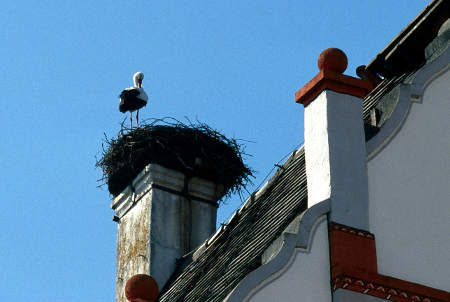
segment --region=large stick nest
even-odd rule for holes
[[[105,135],[102,157],[95,165],[101,168],[103,175],[102,182],[107,184],[110,193],[115,196],[122,192],[148,164],[155,163],[184,173],[189,176],[195,176],[210,180],[223,186],[225,196],[241,191],[253,176],[252,170],[243,163],[243,146],[237,143],[236,139],[230,139],[203,123],[191,124],[187,125],[175,120],[161,119],[147,122],[139,128],[129,129],[123,126],[116,138],[110,139]]]

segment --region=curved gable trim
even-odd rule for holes
[[[391,116],[381,128],[378,134],[376,135],[366,143],[366,148],[368,160],[369,160],[376,156],[395,136],[399,131],[407,118],[412,102],[421,102],[424,91],[433,80],[440,75],[450,69],[450,46],[442,55],[426,65],[416,73],[415,77],[412,84],[400,84],[400,90],[399,101]]]
[[[256,287],[275,274],[284,269],[291,259],[294,253],[296,247],[299,248],[309,249],[312,244],[314,229],[315,224],[320,217],[329,213],[330,211],[330,199],[326,200],[316,204],[304,212],[299,222],[297,234],[287,233],[283,233],[283,244],[278,254],[270,261],[249,274],[240,282],[224,301],[225,302],[240,302],[245,301]]]

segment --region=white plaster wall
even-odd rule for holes
[[[402,127],[390,143],[368,162],[370,230],[376,235],[377,255],[379,273],[445,290],[450,292],[450,130],[450,70],[431,81],[425,90],[421,103],[413,103]]]
[[[366,149],[362,115],[362,99],[349,95],[325,89],[316,99],[305,108],[305,149],[306,171],[308,187],[308,207],[330,198],[332,199],[330,220],[361,229],[368,229],[368,215],[367,202],[368,198],[367,185]]]
[[[308,206],[310,207],[331,197],[330,156],[330,151],[328,139],[327,96],[326,91],[323,91],[316,99],[305,108],[304,113],[304,126],[305,148],[305,155],[308,191]]]
[[[368,295],[358,292],[356,292],[344,289],[337,289],[333,294],[333,302],[383,302],[390,301],[384,299]]]
[[[317,222],[312,235],[312,245],[310,251],[299,248],[296,248],[292,258],[288,265],[277,277],[273,277],[258,288],[246,301],[257,302],[261,301],[268,302],[277,302],[281,301],[286,302],[296,302],[300,301],[304,302],[331,301],[330,277],[329,264],[329,250],[327,220],[325,215]]]

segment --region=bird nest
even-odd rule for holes
[[[210,180],[224,187],[224,196],[228,196],[233,193],[240,193],[253,175],[253,171],[243,163],[243,156],[247,155],[243,151],[243,146],[237,143],[236,139],[230,139],[203,123],[185,125],[179,121],[162,119],[144,123],[140,128],[128,129],[123,126],[116,138],[108,139],[105,134],[102,157],[95,165],[103,171],[103,177],[100,181],[107,185],[110,193],[115,196],[122,192],[148,164],[155,163],[171,169],[179,171],[191,177],[194,176]]]

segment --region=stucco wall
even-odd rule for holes
[[[331,301],[328,235],[327,221],[326,216],[322,216],[318,221],[314,229],[312,236],[312,245],[310,250],[296,248],[291,260],[282,272],[268,280],[257,289],[250,296],[246,301],[257,302],[261,301],[268,302],[283,301],[288,302],[295,301],[312,302],[323,301],[321,302]]]
[[[379,273],[445,290],[450,291],[449,275],[450,271],[450,162],[450,71],[448,70],[429,82],[425,89],[420,102],[412,102],[408,115],[402,126],[389,143],[368,162],[370,230],[376,235],[377,255]]]
[[[367,229],[367,201],[368,197],[367,184],[366,151],[362,117],[362,99],[353,96],[324,89],[316,99],[305,108],[305,149],[306,171],[308,186],[308,203],[309,207],[331,197],[332,203],[330,217],[332,221],[362,229]]]
[[[384,299],[368,295],[358,292],[342,289],[337,289],[333,294],[333,302],[384,302],[389,301]]]

